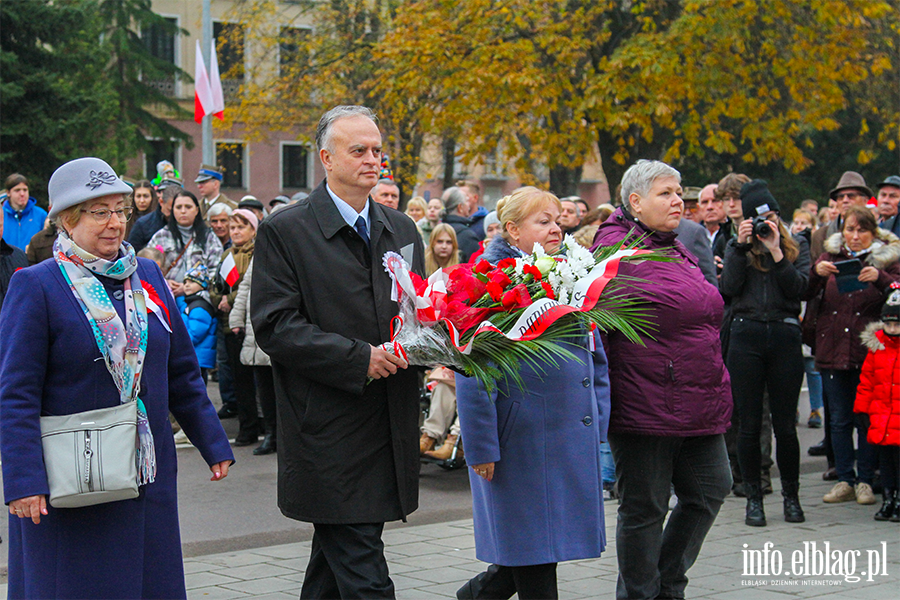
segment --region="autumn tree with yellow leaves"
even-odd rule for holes
[[[490,154],[508,162],[522,181],[547,184],[558,194],[575,193],[584,163],[598,156],[612,185],[636,158],[659,158],[693,171],[777,167],[788,173],[798,173],[823,160],[823,136],[853,128],[853,160],[860,164],[897,157],[900,86],[898,51],[898,0],[544,0],[388,0],[308,2],[294,6],[272,0],[238,0],[235,5],[260,63],[244,86],[237,118],[253,127],[293,127],[308,133],[324,110],[338,103],[364,103],[379,112],[399,182],[408,191],[415,183],[423,143],[451,140],[465,162],[480,162]],[[291,17],[313,23],[313,29],[299,32],[290,26]]]

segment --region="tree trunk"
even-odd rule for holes
[[[558,165],[549,167],[549,183],[550,191],[560,197],[578,195],[578,186],[580,182],[583,170],[583,166],[571,167]]]
[[[444,137],[442,144],[442,153],[444,169],[443,180],[443,188],[445,189],[453,186],[455,182],[455,158],[456,142],[455,138],[449,137]]]

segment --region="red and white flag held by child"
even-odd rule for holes
[[[219,274],[226,283],[231,287],[235,285],[239,279],[240,275],[232,254],[229,252],[219,267]]]
[[[200,41],[196,40],[195,74],[195,121],[201,124],[203,117],[211,114],[221,120],[224,120],[224,97],[220,78],[214,40],[212,44],[210,58],[211,65],[209,75],[203,60]]]

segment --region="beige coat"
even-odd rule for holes
[[[240,355],[241,363],[250,366],[271,366],[271,361],[268,355],[260,349],[256,342],[252,324],[250,318],[250,293],[253,263],[251,259],[237,290],[234,301],[234,305],[229,314],[229,325],[230,329],[242,328],[246,331]]]

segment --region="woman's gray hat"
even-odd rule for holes
[[[133,189],[119,178],[110,165],[101,159],[93,157],[85,157],[70,161],[59,167],[50,178],[48,189],[51,206],[49,216],[52,221],[64,210],[90,200],[113,194],[131,195]]]

